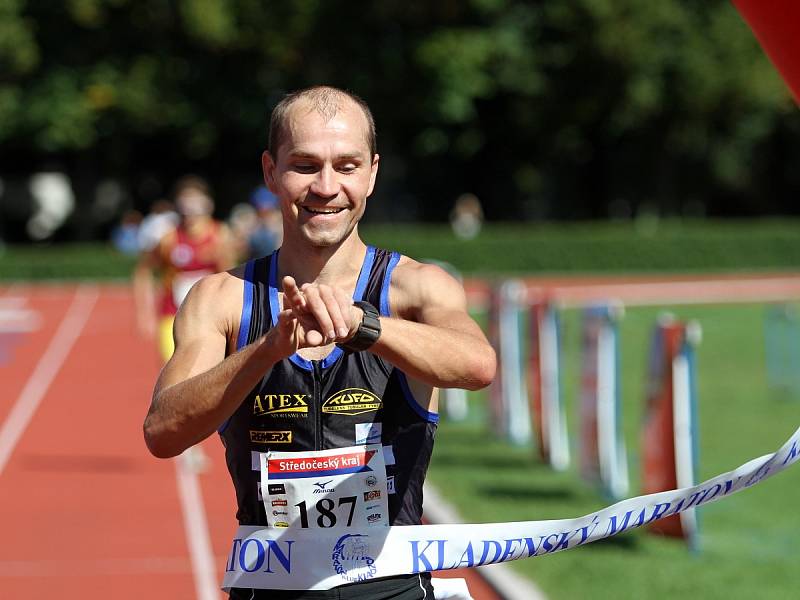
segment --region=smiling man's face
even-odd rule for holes
[[[338,245],[352,234],[364,212],[367,197],[372,193],[378,168],[378,155],[372,156],[367,141],[367,120],[361,108],[348,99],[343,99],[338,111],[332,118],[327,118],[309,106],[307,102],[300,100],[290,107],[283,136],[274,157],[267,153],[262,157],[266,183],[280,200],[284,223],[284,235],[288,238],[299,236],[299,240],[318,248]]]

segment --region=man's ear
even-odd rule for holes
[[[262,154],[261,160],[264,182],[268,189],[274,193],[277,193],[275,187],[275,174],[276,164],[273,158],[269,152],[265,150]]]
[[[368,197],[372,194],[375,184],[378,171],[380,156],[376,153],[373,157],[371,165],[370,181],[367,196]]]

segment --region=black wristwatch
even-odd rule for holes
[[[367,349],[373,345],[378,339],[381,333],[381,327],[378,310],[370,303],[363,301],[358,301],[353,304],[362,309],[363,313],[362,320],[354,336],[346,342],[337,344],[339,347],[348,352],[359,352]]]

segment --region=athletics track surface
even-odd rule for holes
[[[236,526],[233,516],[235,501],[219,440],[214,436],[200,445],[206,459],[163,461],[150,457],[142,441],[141,426],[159,366],[153,347],[139,339],[134,331],[132,297],[127,286],[84,284],[57,286],[0,285],[0,583],[0,597],[18,600],[58,598],[62,600],[105,598],[124,599],[224,598],[218,587],[230,537]],[[687,288],[674,281],[658,281],[658,290],[643,280],[631,287],[623,281],[573,280],[528,281],[530,291],[542,290],[547,283],[548,296],[571,303],[594,297],[589,286],[616,286],[616,297],[630,303],[655,301],[657,292],[663,303],[680,301]],[[775,300],[800,298],[800,274],[742,280],[690,285],[695,300],[706,292],[716,302],[725,289],[730,300]],[[476,600],[494,600],[491,591],[479,580],[469,582]],[[471,299],[481,301],[486,287],[468,281]]]
[[[0,598],[18,600],[49,599],[218,599],[227,597],[218,588],[231,535],[235,532],[235,498],[225,466],[223,450],[217,435],[203,442],[201,460],[158,460],[148,454],[140,430],[160,364],[153,346],[139,339],[134,329],[132,297],[128,287],[86,284],[59,286],[0,286],[0,575]],[[490,589],[479,579],[470,585],[477,600],[495,600]]]

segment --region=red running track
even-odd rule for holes
[[[133,328],[133,302],[128,287],[86,284],[79,286],[0,286],[0,533],[0,597],[16,599],[185,598],[216,599],[225,597],[217,588],[234,523],[235,501],[219,440],[214,436],[202,444],[203,455],[191,462],[152,459],[142,442],[141,427],[159,365],[153,346],[139,339]],[[632,278],[533,278],[526,280],[528,291],[568,305],[578,305],[611,296],[632,304],[726,301],[775,301],[800,299],[800,275],[788,273],[776,275]],[[468,576],[475,600],[496,600],[490,588],[472,571],[456,575]],[[483,281],[467,281],[469,297],[476,306],[486,302],[488,287]]]
[[[149,345],[138,339],[132,325],[132,298],[126,288],[83,286],[0,289],[0,299],[24,299],[24,307],[41,315],[41,327],[33,333],[2,337],[4,363],[0,364],[0,529],[4,538],[0,548],[0,596],[13,599],[160,598],[225,597],[216,589],[198,593],[187,543],[174,461],[159,461],[149,455],[142,441],[141,426],[158,368],[157,358]],[[209,440],[204,446],[209,457],[207,470],[199,476],[203,505],[208,516],[214,567],[223,566],[227,540],[234,528],[232,513],[233,500],[218,440]]]
[[[204,600],[225,598],[218,588],[230,538],[235,529],[235,498],[226,469],[221,445],[216,435],[204,442],[193,460],[159,460],[148,455],[140,428],[160,365],[153,346],[140,339],[134,330],[132,295],[126,286],[0,286],[0,583],[0,597],[18,600],[49,599],[153,599],[198,598]],[[489,587],[475,573],[467,572],[475,600],[497,600]]]
[[[708,303],[763,302],[783,302],[800,300],[800,272],[777,272],[773,273],[738,273],[662,275],[549,276],[529,276],[518,279],[525,284],[528,298],[532,300],[549,300],[566,307],[583,306],[599,302],[618,300],[629,306]],[[488,279],[468,278],[464,283],[470,305],[477,309],[488,307],[492,284]]]

